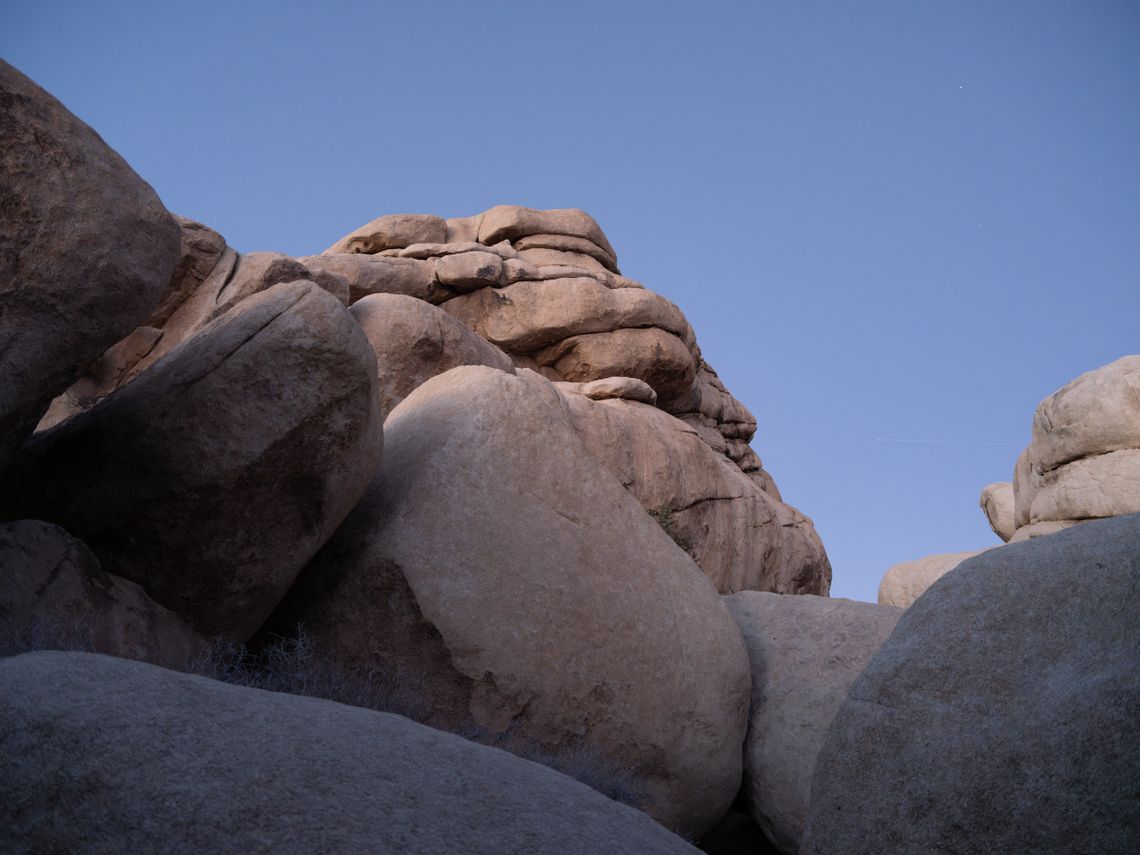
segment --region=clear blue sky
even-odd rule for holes
[[[619,253],[623,271],[679,304],[693,322],[707,358],[760,422],[754,445],[789,500],[815,519],[833,562],[833,595],[873,600],[883,570],[899,560],[996,544],[976,503],[983,484],[1009,479],[1038,401],[1072,377],[1140,348],[1140,2],[679,2],[71,3],[7,0],[0,8],[0,53],[96,128],[155,188],[170,209],[213,225],[238,249],[312,254],[376,215],[399,212],[469,215],[499,203],[582,208],[595,215]]]

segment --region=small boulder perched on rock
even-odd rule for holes
[[[179,258],[180,228],[150,187],[98,135],[49,94],[0,59],[0,305],[0,469],[7,463],[21,442],[29,436],[55,396],[63,392],[94,359],[145,321],[160,299]]]
[[[906,608],[921,596],[933,583],[968,559],[981,554],[982,550],[930,555],[923,558],[894,565],[887,570],[879,586],[877,600],[880,605],[890,605]]]
[[[214,852],[333,853],[471,853],[475,855],[626,855],[698,853],[639,811],[610,800],[574,780],[535,763],[391,715],[325,701],[239,687],[129,661],[88,654],[32,653],[0,661],[0,780],[4,780],[5,820],[0,826],[0,850],[7,852]]]
[[[748,696],[748,662],[739,631],[708,580],[614,477],[588,456],[566,415],[565,401],[550,382],[524,369],[517,376],[470,365],[436,376],[412,392],[386,419],[384,463],[364,497],[299,579],[271,626],[278,632],[299,621],[319,651],[350,668],[408,675],[430,703],[433,726],[511,733],[550,749],[579,743],[617,766],[630,769],[645,789],[647,812],[685,835],[698,836],[724,815],[739,788]]]
[[[824,743],[816,767],[803,851],[809,855],[936,852],[1057,852],[1133,853],[1140,838],[1140,801],[1136,797],[1140,747],[1140,514],[1087,523],[1046,537],[985,552],[940,579],[903,615],[894,631],[852,687]]]
[[[83,649],[182,669],[207,654],[206,643],[177,616],[152,601],[137,584],[103,572],[95,555],[82,543],[57,526],[34,520],[0,523],[0,656],[40,648]]]
[[[355,253],[374,254],[386,249],[401,248],[420,243],[441,243],[447,241],[447,226],[443,219],[434,215],[397,214],[382,216],[357,229],[337,242],[327,250],[325,254],[340,253]]]
[[[1014,491],[1012,482],[990,484],[983,488],[980,496],[979,503],[994,533],[998,535],[1003,541],[1008,542],[1016,530],[1014,515]]]
[[[0,515],[50,520],[82,539],[100,559],[104,570],[139,583],[154,600],[185,618],[202,634],[243,642],[269,615],[306,561],[316,552],[356,502],[379,462],[382,442],[375,359],[367,340],[346,309],[312,283],[282,284],[243,301],[97,407],[37,436],[22,452],[0,494]]]
[[[744,786],[753,818],[782,853],[798,853],[810,799],[811,781],[816,758],[834,717],[847,695],[848,689],[897,624],[903,609],[848,600],[806,596],[791,597],[749,590],[724,599],[743,634],[752,666],[752,696],[749,730],[745,745]]]

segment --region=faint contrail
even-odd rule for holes
[[[957,444],[980,445],[1007,446],[1017,446],[1018,443],[986,441],[964,440],[919,439],[883,438],[876,438],[875,442],[898,443],[941,444]]]

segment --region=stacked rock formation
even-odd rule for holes
[[[978,501],[993,532],[1004,542],[1015,543],[1050,534],[1092,520],[1140,512],[1140,355],[1129,355],[1078,377],[1039,403],[1033,417],[1031,442],[1016,460],[1013,481],[986,485]],[[881,603],[907,607],[938,579],[980,551],[930,556],[892,566],[883,577],[877,600]]]

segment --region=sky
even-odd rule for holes
[[[623,272],[678,304],[693,324],[705,357],[759,422],[753,445],[788,501],[813,518],[834,566],[832,595],[872,601],[885,569],[903,560],[998,545],[977,503],[983,485],[1010,479],[1039,401],[1075,377],[1140,348],[1140,4],[1130,0],[906,2],[355,2],[101,3],[5,0],[0,6],[0,53],[96,129],[156,190],[169,209],[213,226],[239,251],[319,252],[355,227],[385,213],[473,214],[497,204],[582,208],[595,216],[617,251]]]

